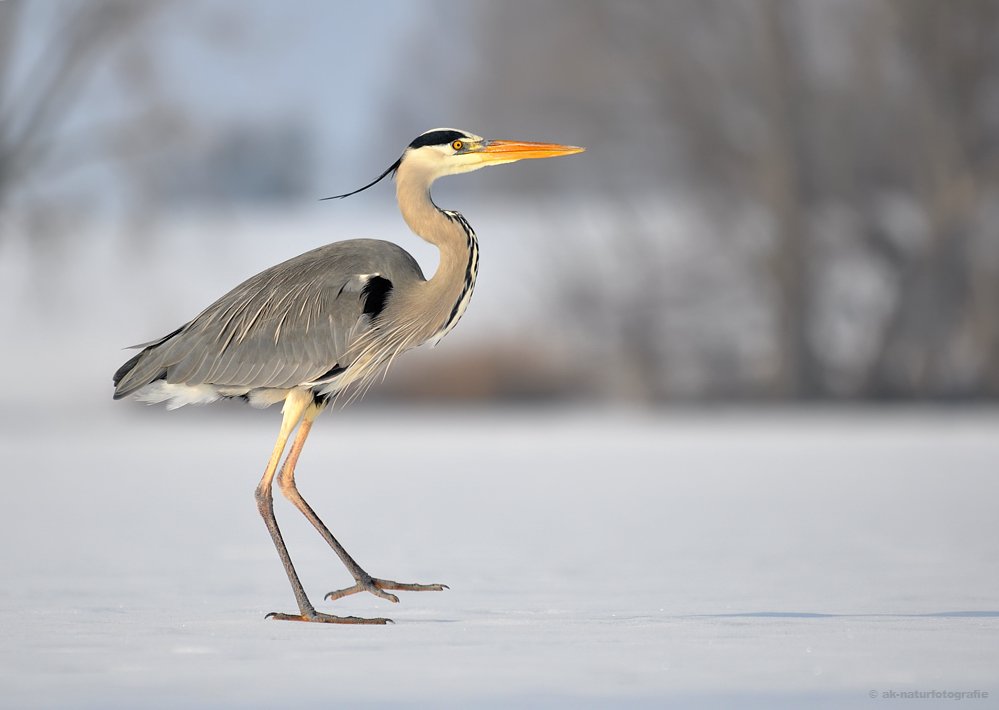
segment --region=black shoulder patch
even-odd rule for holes
[[[435,130],[426,133],[416,138],[408,147],[412,149],[415,149],[431,145],[446,145],[451,143],[456,140],[467,140],[467,136],[462,132],[454,130]]]
[[[384,309],[387,297],[393,286],[392,282],[380,276],[374,276],[367,282],[362,291],[362,295],[364,299],[363,313],[370,316],[374,320]]]

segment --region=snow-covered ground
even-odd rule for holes
[[[0,708],[350,708],[896,707],[879,694],[894,691],[987,691],[989,699],[964,699],[957,707],[996,707],[999,696],[999,412],[992,410],[703,410],[665,413],[578,408],[481,410],[350,408],[321,416],[298,467],[299,487],[345,546],[371,574],[403,581],[447,583],[443,593],[404,593],[398,606],[365,595],[327,604],[322,595],[351,581],[336,558],[293,507],[279,499],[277,511],[303,582],[321,611],[392,617],[394,626],[326,626],[264,620],[266,612],[295,610],[291,591],[251,496],[277,433],[278,411],[221,406],[172,412],[104,399],[97,403],[0,407],[0,443],[5,471],[0,513]],[[904,707],[954,707],[953,699],[911,700]]]
[[[349,551],[373,576],[450,585],[441,593],[404,593],[398,606],[365,595],[325,604],[322,594],[350,582],[341,564],[297,511],[279,497],[277,513],[305,586],[321,611],[392,617],[397,624],[384,627],[323,626],[264,620],[269,611],[295,611],[291,590],[252,498],[277,432],[279,413],[226,405],[172,412],[111,399],[110,375],[130,354],[117,348],[165,334],[254,271],[344,233],[394,238],[434,267],[404,226],[330,213],[310,225],[177,230],[137,255],[112,238],[84,240],[57,263],[29,266],[12,242],[0,251],[0,455],[4,468],[0,513],[0,708],[356,708],[881,707],[870,691],[986,691],[991,697],[961,703],[995,708],[999,694],[999,409],[701,410],[662,412],[595,408],[411,409],[366,404],[322,415],[306,448],[297,475],[302,491]],[[464,322],[440,347],[457,348],[465,338],[525,326],[503,320],[529,312],[536,286],[516,285],[531,234],[484,220],[481,283]],[[953,699],[911,700],[913,707],[953,706]]]

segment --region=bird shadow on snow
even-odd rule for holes
[[[941,612],[914,614],[882,613],[848,614],[838,614],[795,612],[754,612],[692,615],[688,618],[999,618],[999,611],[945,611]]]

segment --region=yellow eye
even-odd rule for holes
[[[456,151],[460,151],[462,149],[463,145],[462,141],[458,140],[456,140],[451,144],[452,148]]]

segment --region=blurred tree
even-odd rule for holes
[[[95,167],[123,170],[153,149],[163,149],[180,118],[162,99],[153,50],[147,32],[168,1],[90,0],[52,4],[7,0],[0,4],[0,223],[0,241],[11,232],[16,221],[34,246],[43,246],[56,236],[74,233],[64,227],[82,212],[106,207],[88,184],[68,186],[73,177]],[[132,111],[115,111],[115,100],[128,94]],[[86,98],[92,102],[90,115],[81,116],[78,110]]]
[[[311,132],[301,123],[286,121],[277,123],[228,125],[177,151],[163,161],[162,169],[146,174],[146,191],[155,202],[165,207],[196,207],[218,212],[239,204],[260,207],[286,206],[313,196],[311,192],[315,141]]]
[[[472,124],[506,135],[544,135],[589,146],[572,184],[599,197],[574,209],[580,219],[546,225],[565,232],[544,276],[563,297],[561,319],[573,324],[583,359],[599,363],[592,379],[653,398],[685,396],[824,397],[828,396],[941,397],[999,394],[999,255],[997,169],[999,138],[999,4],[992,0],[646,0],[512,1],[469,6],[442,1],[425,18],[465,20],[476,59],[450,62],[435,46],[405,76],[420,77],[419,87],[451,86],[448,92],[418,90],[414,81],[402,87],[397,101],[431,113],[415,96],[430,97]],[[549,176],[537,171],[528,176],[488,176],[498,185],[530,191]],[[602,249],[587,249],[582,231],[603,231]]]
[[[876,358],[866,373],[863,390],[884,396],[949,396],[999,392],[999,229],[995,222],[999,182],[999,4],[988,0],[960,0],[948,4],[927,0],[886,0],[867,32],[877,32],[897,54],[899,67],[891,74],[881,73],[877,107],[881,115],[883,148],[857,167],[881,170],[867,182],[901,193],[916,216],[916,229],[906,231],[904,222],[880,204],[880,215],[855,196],[858,211],[867,215],[865,235],[872,250],[889,265],[898,288]]]

